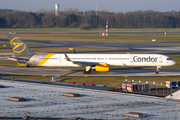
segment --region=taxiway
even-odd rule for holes
[[[74,69],[56,68],[51,68],[33,67],[25,68],[21,67],[19,68],[15,66],[0,66],[0,76],[2,73],[2,75],[6,74],[7,75],[22,75],[39,76],[112,76],[122,77],[142,76],[180,76],[180,69],[160,69],[160,73],[159,74],[155,74],[156,69],[127,69],[115,70],[111,70],[108,72],[100,72],[92,71],[92,73],[90,74],[83,74],[83,70]]]

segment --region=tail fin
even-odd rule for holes
[[[16,56],[31,56],[35,54],[26,44],[27,43],[25,43],[17,36],[15,32],[7,32],[7,35],[9,39],[11,45],[14,53],[15,53]]]

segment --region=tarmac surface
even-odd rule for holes
[[[94,90],[71,88],[70,87],[66,88],[58,85],[45,84],[29,82],[25,83],[19,81],[9,82],[10,81],[0,79],[0,85],[4,85],[6,88],[1,88],[0,96],[0,102],[1,106],[0,111],[0,117],[19,117],[28,116],[32,119],[52,118],[70,118],[79,117],[85,119],[124,119],[128,118],[137,120],[148,119],[158,120],[160,119],[165,120],[176,119],[174,118],[180,119],[180,114],[176,114],[180,111],[179,107],[176,112],[176,104],[180,103],[177,101],[171,101],[170,99],[166,99],[158,97],[149,96],[124,93],[116,92],[104,91],[100,90],[100,91]],[[145,114],[145,118],[132,118],[125,115],[130,112],[137,112]],[[17,102],[11,101],[7,99],[10,97],[21,97],[26,98],[27,101]],[[80,97],[67,97],[62,94],[67,93],[73,93],[71,92],[80,94]]]
[[[114,76],[127,77],[131,77],[146,76],[180,76],[180,69],[160,69],[160,70],[159,74],[155,74],[156,69],[155,71],[155,69],[122,69],[120,70],[111,70],[107,72],[98,72],[94,71],[90,73],[92,74],[83,74],[83,72],[82,71],[78,72],[76,72],[73,74],[67,75],[70,76],[108,76],[106,77],[110,76]]]
[[[46,68],[38,67],[40,68],[35,67],[37,68],[31,67],[25,67],[27,68],[12,66],[0,66],[0,76],[1,74],[12,75],[23,75],[38,76],[59,76],[73,72],[77,71],[79,70],[64,69]]]
[[[3,74],[10,75],[22,75],[39,76],[84,76],[115,76],[119,77],[142,76],[180,76],[180,69],[160,69],[160,70],[159,74],[155,74],[156,69],[127,69],[115,70],[111,70],[108,72],[100,72],[92,71],[92,73],[90,74],[83,74],[83,72],[82,70],[70,69],[60,68],[62,69],[53,68],[31,67],[23,68],[25,67],[7,66],[0,66],[0,75],[5,75]]]

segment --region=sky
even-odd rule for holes
[[[96,10],[96,2],[98,6],[98,11],[105,10],[109,11],[110,12],[120,12],[124,13],[127,12],[131,12],[139,10],[144,10],[142,11],[151,10],[162,12],[173,11],[180,11],[180,0],[0,0],[0,9],[8,9],[24,11],[29,11],[36,12],[41,9],[50,10],[54,10],[55,6],[55,3],[59,2],[59,10],[62,11],[69,8],[77,8],[80,10],[78,11],[83,11],[83,6],[85,7],[85,11],[94,10]]]

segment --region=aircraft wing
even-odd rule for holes
[[[74,62],[72,63],[77,64],[84,67],[85,66],[91,66],[101,64],[103,63],[96,62],[92,62],[78,61],[73,61],[66,55],[68,54],[65,54],[66,60],[69,61]]]
[[[94,62],[90,62],[78,61],[71,61],[75,64],[77,64],[81,66],[91,66],[100,64],[102,63]]]

